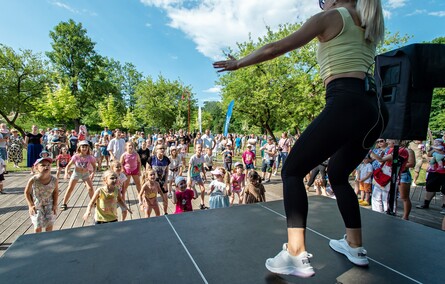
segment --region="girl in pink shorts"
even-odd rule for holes
[[[138,154],[134,149],[134,144],[131,142],[126,142],[126,152],[121,156],[120,161],[122,165],[123,170],[127,178],[122,188],[122,198],[125,202],[126,198],[126,192],[131,180],[133,178],[138,194],[141,190],[140,173],[141,166],[141,162],[140,158]]]

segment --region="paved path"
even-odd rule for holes
[[[27,172],[7,174],[4,182],[6,194],[0,195],[0,257],[4,252],[20,235],[33,233],[33,228],[29,218],[27,205],[23,194],[24,188],[30,176]],[[92,220],[85,222],[82,218],[89,200],[86,188],[84,184],[80,183],[76,187],[68,204],[69,208],[67,211],[58,212],[57,220],[54,226],[54,230],[61,230],[94,225]],[[424,188],[420,186],[412,189],[413,208],[410,218],[412,222],[420,223],[433,228],[440,229],[443,216],[439,213],[441,205],[441,196],[437,196],[433,201],[429,210],[419,210],[414,207],[423,200]],[[279,176],[274,176],[270,183],[265,183],[266,191],[266,201],[282,200],[282,183]],[[128,191],[127,202],[134,213],[128,216],[127,220],[142,219],[144,214],[138,210],[138,203],[135,185],[131,185]],[[60,191],[59,206],[67,188],[68,182],[61,179],[59,186]],[[100,176],[98,173],[94,180],[95,189],[100,183]],[[193,201],[193,206],[195,210],[199,210],[199,198]],[[174,205],[169,201],[168,213],[171,214],[174,210]],[[401,202],[399,202],[398,211],[401,212]],[[310,191],[309,198],[310,203],[310,197],[315,194]],[[206,204],[208,204],[208,196],[206,196]],[[159,197],[160,205],[162,202]]]

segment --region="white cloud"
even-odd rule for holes
[[[150,23],[146,23],[145,26],[145,27],[150,28],[151,28],[152,25]]]
[[[423,9],[422,10],[418,9],[417,8],[414,12],[407,14],[407,16],[411,16],[416,15],[423,14],[427,12],[427,10]]]
[[[267,25],[273,29],[277,28],[279,24],[300,22],[306,19],[310,16],[320,11],[316,0],[240,0],[139,0],[145,5],[157,7],[165,11],[170,19],[169,26],[173,28],[178,29],[185,33],[189,38],[195,42],[197,50],[206,56],[214,59],[218,59],[222,57],[222,50],[230,47],[235,48],[237,42],[246,42],[250,33],[254,39],[265,34]]]
[[[445,11],[435,11],[437,12],[432,12],[428,13],[428,15],[441,17],[445,17]]]
[[[98,16],[98,14],[96,12],[85,9],[82,9],[82,11],[80,11],[74,8],[69,5],[62,2],[56,1],[52,1],[54,2],[49,2],[53,5],[66,10],[74,14],[85,14],[91,16]]]
[[[221,91],[221,87],[219,86],[215,86],[206,90],[203,90],[204,93],[220,93]]]
[[[79,11],[64,3],[60,2],[56,2],[58,1],[50,3],[58,7],[62,8],[76,14],[80,13],[79,12]]]
[[[393,9],[399,8],[405,6],[407,1],[408,0],[388,0],[387,3],[388,1],[388,6]]]

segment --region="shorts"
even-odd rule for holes
[[[273,158],[272,160],[263,160],[262,165],[262,170],[263,174],[265,172],[271,173],[272,171],[272,169],[274,162]]]
[[[195,176],[191,177],[192,186],[193,185],[196,183],[203,183],[203,180],[201,176],[199,175],[197,176]]]
[[[162,181],[156,180],[158,181],[162,192],[164,193],[168,193],[168,188],[167,190],[165,189],[164,188],[165,181],[163,179]]]
[[[71,180],[80,180],[78,179],[85,181],[87,181],[89,178],[90,174],[89,172],[81,173],[80,173],[76,171],[75,170],[71,176]]]
[[[445,174],[442,174],[434,172],[430,172],[427,174],[426,183],[426,191],[429,192],[442,192],[442,194],[445,194]]]
[[[213,167],[214,166],[206,166],[205,169],[206,172],[208,172],[212,171]]]
[[[53,225],[56,219],[56,215],[54,214],[53,213],[52,209],[53,209],[52,205],[47,205],[49,206],[43,206],[35,211],[38,212],[34,215],[30,216],[31,221],[35,229],[36,228],[45,228]]]
[[[410,171],[404,171],[406,172],[402,172],[400,178],[400,183],[411,184],[412,182],[412,177]]]
[[[419,173],[422,167],[423,161],[423,159],[421,158],[419,159],[417,159],[416,162],[414,169],[415,172],[418,173]]]
[[[0,181],[1,183],[4,179],[5,180],[3,172],[1,175],[0,173]]]
[[[255,168],[253,163],[251,164],[246,164],[246,169],[248,170],[253,169],[254,171]]]
[[[119,221],[116,219],[117,220],[107,221],[95,221],[96,226],[97,225],[100,224],[111,223]]]
[[[372,187],[371,183],[360,182],[359,185],[360,192],[361,191],[363,191],[367,193],[371,193],[371,189]]]
[[[177,171],[169,171],[167,181],[169,182],[173,181],[174,182],[176,177],[178,176],[179,172]]]
[[[130,176],[136,176],[140,175],[140,172],[138,168],[137,168],[132,171],[127,171],[129,170],[124,168],[124,171],[125,175]]]

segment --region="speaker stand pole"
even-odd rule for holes
[[[395,216],[396,214],[394,208],[395,200],[396,196],[397,182],[397,178],[398,178],[401,165],[401,162],[399,158],[399,146],[396,142],[395,146],[394,144],[393,157],[391,174],[391,178],[388,205],[388,209],[386,213],[389,215]]]

